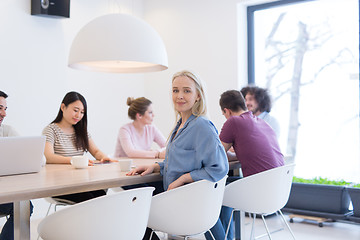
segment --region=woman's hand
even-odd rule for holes
[[[159,157],[157,158],[161,159],[165,159],[166,151],[166,149],[163,149],[163,150],[159,152]]]
[[[157,168],[158,164],[151,164],[153,165],[145,166],[140,166],[132,170],[125,174],[128,176],[132,176],[137,174],[141,174],[141,176],[145,176],[145,175],[153,173]]]
[[[193,180],[190,174],[191,173],[187,173],[185,174],[184,174],[180,177],[174,181],[169,185],[167,190],[171,190],[175,188],[179,187],[187,183],[189,183],[193,182]]]
[[[178,179],[174,181],[169,185],[167,190],[171,190],[175,188],[179,187],[185,184],[186,183],[182,181],[181,178],[182,177],[178,178]]]
[[[119,162],[116,160],[110,159],[109,157],[105,157],[100,160],[89,160],[89,164],[87,165],[92,166],[95,164],[105,164],[115,162]]]
[[[158,172],[160,171],[160,167],[159,164],[156,163],[151,165],[145,166],[140,166],[132,170],[125,174],[128,176],[132,176],[137,174],[141,174],[141,176],[146,176],[144,175],[150,174],[154,172]]]
[[[100,160],[101,163],[105,163],[118,162],[117,160],[114,160],[108,157],[105,157]]]

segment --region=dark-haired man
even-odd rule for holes
[[[246,105],[249,111],[250,111],[256,116],[259,118],[264,120],[272,127],[276,134],[279,139],[280,133],[280,126],[278,122],[274,117],[270,115],[270,112],[272,107],[271,98],[269,94],[267,89],[262,88],[255,86],[248,86],[241,89],[241,92],[245,99]]]
[[[4,214],[9,215],[9,217],[4,225],[0,234],[0,240],[13,240],[14,238],[14,224],[13,207],[13,203],[7,203],[3,204],[0,204],[0,214]],[[6,125],[2,124],[6,116],[7,104],[6,97],[7,99],[8,95],[2,91],[0,91],[0,137],[10,137],[17,136],[19,135],[14,128],[9,125]],[[30,203],[30,213],[32,213],[33,206]]]
[[[236,160],[240,162],[243,175],[245,177],[264,171],[284,165],[284,159],[279,147],[276,135],[273,129],[265,121],[254,116],[252,112],[247,110],[245,100],[240,91],[234,90],[229,90],[222,94],[219,102],[223,114],[227,120],[223,126],[219,137],[228,155],[229,161]],[[231,209],[223,206],[221,212],[219,220],[211,230],[216,239],[224,239],[228,223],[231,213]],[[233,239],[233,233],[229,232],[228,239]],[[228,151],[232,146],[235,153]],[[210,235],[206,233],[206,239],[210,239]]]
[[[1,124],[6,116],[7,104],[6,97],[7,99],[8,95],[2,91],[0,91],[0,137],[4,137],[17,136],[19,135],[14,128],[8,125]]]

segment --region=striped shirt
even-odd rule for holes
[[[75,132],[70,134],[64,133],[59,126],[55,123],[52,123],[47,126],[43,129],[42,135],[46,136],[46,141],[51,143],[52,144],[54,149],[54,153],[66,157],[70,157],[75,156],[84,155],[84,150],[82,149],[77,149],[76,146],[75,141],[76,139]],[[89,138],[91,137],[88,134]]]

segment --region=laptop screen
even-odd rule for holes
[[[45,136],[29,136],[27,137],[4,137],[0,138],[0,176],[18,174],[30,173],[39,172],[41,168],[43,160],[45,143]]]

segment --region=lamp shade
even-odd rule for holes
[[[163,42],[159,35],[149,24],[142,20],[133,16],[124,14],[110,14],[96,18],[83,27],[78,33],[74,39],[70,50],[69,59],[69,67],[77,69],[93,71],[123,73],[152,72],[166,70],[168,67],[167,53]]]

